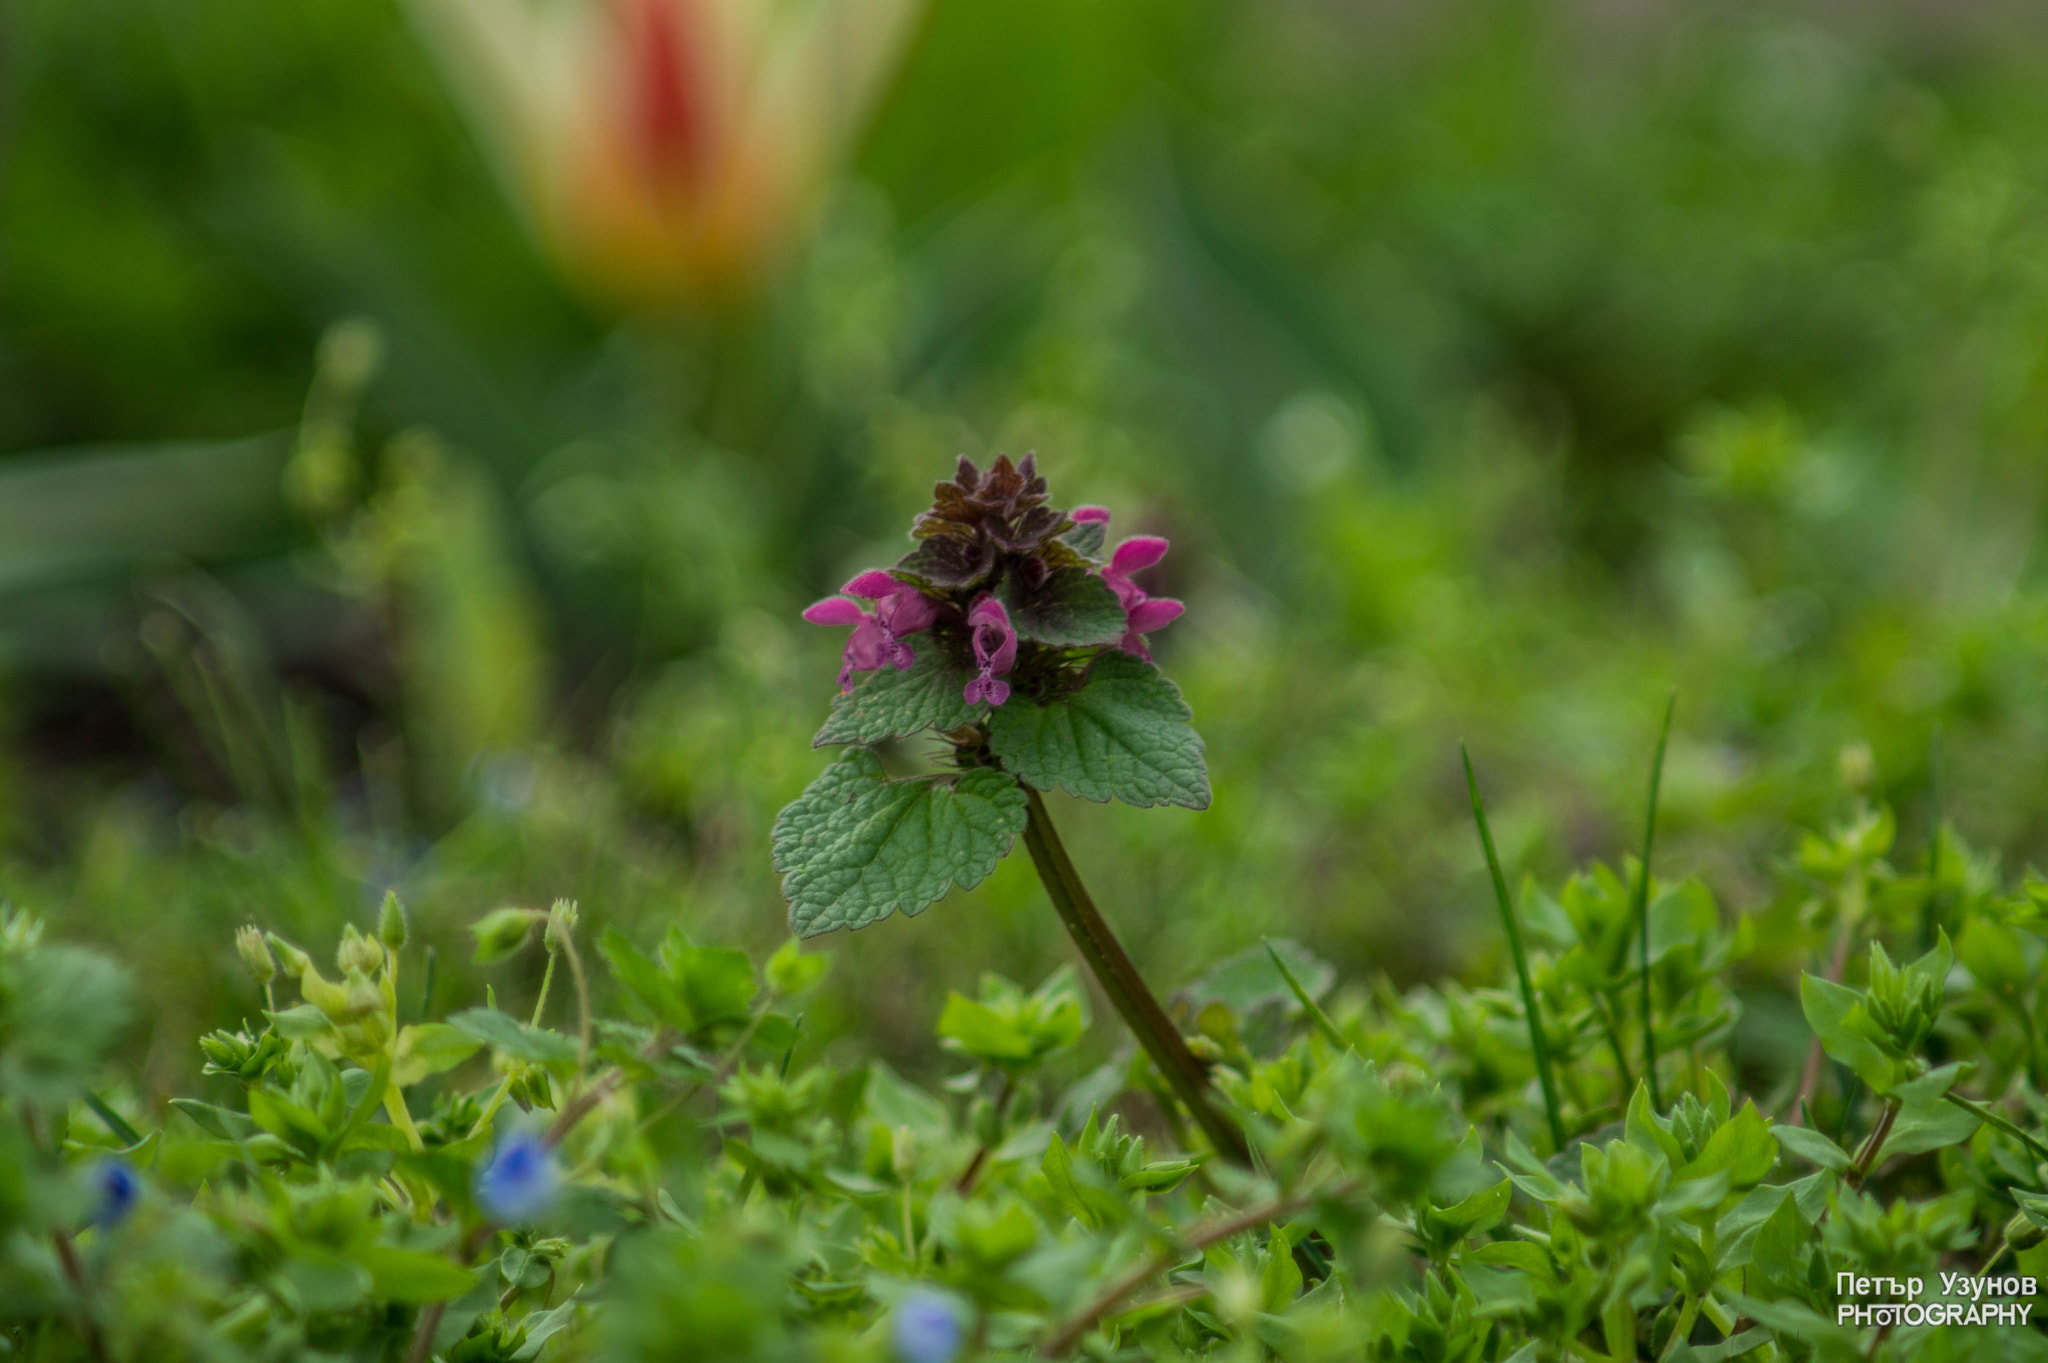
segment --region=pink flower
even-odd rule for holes
[[[967,683],[964,694],[968,704],[984,702],[1000,707],[1007,701],[1011,689],[1008,683],[997,679],[1011,670],[1017,650],[1017,636],[1001,603],[992,596],[984,593],[969,611],[968,620],[972,633],[972,645],[979,674]]]
[[[844,586],[841,594],[817,602],[802,613],[805,621],[824,626],[854,625],[854,630],[846,645],[838,680],[842,691],[850,689],[854,672],[875,670],[886,664],[901,670],[910,668],[916,656],[903,637],[925,630],[936,617],[937,605],[915,587],[878,570],[861,574]],[[873,613],[864,610],[855,597],[875,602]]]
[[[1118,545],[1101,576],[1115,592],[1126,610],[1127,628],[1119,646],[1128,654],[1150,661],[1151,656],[1142,636],[1162,628],[1180,616],[1186,607],[1179,600],[1151,597],[1130,578],[1132,574],[1156,565],[1166,554],[1170,544],[1164,537],[1139,536],[1127,539]],[[1081,508],[1093,512],[1100,508]]]
[[[1111,514],[1107,508],[1093,505],[1088,505],[1075,508],[1068,513],[1069,519],[1077,525],[1093,523],[1106,524],[1110,519]]]

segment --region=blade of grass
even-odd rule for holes
[[[1942,732],[1938,722],[1930,732],[1928,761],[1929,773],[1930,828],[1926,870],[1927,888],[1921,907],[1921,941],[1923,950],[1930,949],[1936,940],[1940,914],[1942,854],[1942,830],[1944,817],[1942,777]]]
[[[1654,1035],[1650,969],[1648,907],[1651,861],[1662,774],[1677,695],[1675,687],[1668,698],[1652,768],[1642,847],[1634,906],[1640,952],[1641,998],[1641,1019],[1644,1036],[1644,1062],[1653,1110],[1661,1112],[1662,1106],[1657,1071],[1657,1052]]]
[[[1553,1069],[1521,937],[1497,854],[1490,832],[1469,754],[1461,741],[1460,750],[1474,816],[1516,970],[1546,1112],[1555,1150],[1562,1151],[1566,1143]]]
[[[130,1147],[140,1144],[143,1138],[137,1130],[93,1091],[88,1090],[83,1093],[83,1102],[108,1129],[114,1135]]]
[[[1313,1022],[1331,1044],[1341,1051],[1350,1048],[1332,1022],[1299,981],[1269,940],[1261,938],[1274,964],[1293,993]]]

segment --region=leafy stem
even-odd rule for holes
[[[1027,820],[1023,836],[1037,873],[1068,932],[1093,975],[1180,1101],[1185,1105],[1218,1153],[1247,1168],[1253,1163],[1244,1133],[1215,1106],[1209,1077],[1140,975],[1093,901],[1055,829],[1038,791],[1026,785]]]
[[[1048,1358],[1065,1357],[1089,1330],[1143,1285],[1189,1255],[1270,1222],[1281,1221],[1301,1213],[1323,1198],[1341,1198],[1356,1190],[1359,1181],[1350,1180],[1337,1185],[1279,1197],[1175,1237],[1110,1283],[1047,1335],[1039,1353]]]

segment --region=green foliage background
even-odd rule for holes
[[[1175,539],[1162,586],[1191,609],[1158,643],[1209,744],[1213,810],[1068,814],[1076,854],[1147,972],[1170,988],[1265,934],[1299,937],[1353,979],[1495,978],[1503,952],[1464,808],[1456,739],[1481,759],[1509,871],[1559,872],[1628,844],[1662,699],[1679,687],[1661,855],[1741,907],[1778,895],[1772,865],[1864,787],[1924,846],[1934,797],[1971,839],[2024,863],[2044,840],[2044,598],[2036,545],[2048,433],[2048,215],[2043,215],[2046,32],[2023,12],[1903,6],[1855,19],[1782,7],[1439,6],[940,0],[805,250],[748,305],[710,316],[617,322],[562,291],[527,238],[401,12],[361,0],[22,0],[6,11],[6,176],[0,182],[0,895],[144,966],[134,1056],[159,1090],[192,1078],[191,1036],[246,1009],[226,928],[248,918],[320,941],[398,887],[426,940],[448,944],[477,911],[574,895],[591,922],[770,947],[785,928],[766,843],[770,821],[828,760],[807,742],[828,707],[836,642],[794,612],[894,546],[901,516],[954,454],[1036,449],[1058,487]],[[849,938],[812,1026],[927,1072],[939,1003],[986,967],[1040,979],[1066,951],[1027,869],[1013,860],[977,890]],[[1745,1014],[1738,1059],[1776,1075],[1805,1043],[1796,1012],[1770,994]],[[365,337],[368,318],[384,357],[357,402],[349,379]]]

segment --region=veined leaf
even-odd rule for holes
[[[1021,588],[1014,577],[1007,578],[999,594],[1020,638],[1056,647],[1082,647],[1112,644],[1122,638],[1126,629],[1126,612],[1115,592],[1099,575],[1085,567],[1073,566],[1054,569],[1036,588]]]
[[[986,877],[1009,849],[1026,820],[1026,795],[1009,775],[986,767],[952,776],[889,780],[872,751],[854,748],[832,765],[778,817],[773,834],[774,864],[783,874],[793,930],[805,937],[838,928],[858,929],[898,911],[914,915],[956,886],[969,889]]]
[[[911,641],[918,655],[910,669],[881,668],[835,699],[832,714],[814,737],[813,747],[841,744],[871,745],[889,738],[906,736],[929,730],[948,730],[967,723],[985,712],[984,705],[967,703],[963,695],[968,676],[946,659],[928,638]]]
[[[1191,715],[1177,687],[1149,663],[1115,651],[1098,658],[1086,685],[1070,696],[1040,706],[1020,697],[990,715],[990,745],[1011,772],[1037,789],[1056,789],[1099,802],[1114,798],[1139,807],[1167,804],[1206,809],[1211,799],[1201,739],[1190,724]]]

